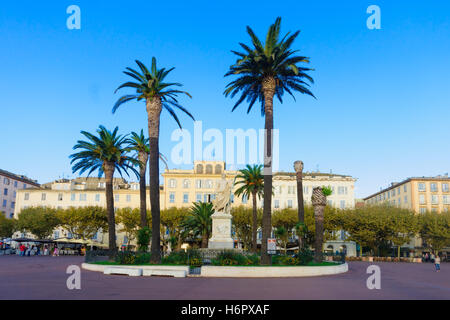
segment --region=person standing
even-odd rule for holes
[[[435,265],[436,272],[440,272],[440,264],[441,260],[440,259],[439,254],[437,254],[434,261]]]

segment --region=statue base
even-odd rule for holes
[[[216,212],[211,216],[212,220],[212,237],[209,239],[208,246],[209,249],[234,249],[234,241],[231,236],[231,221],[232,217],[231,214],[226,213],[222,212]]]

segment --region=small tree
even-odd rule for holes
[[[139,229],[137,233],[137,242],[139,250],[140,251],[147,251],[150,241],[152,234],[152,232],[150,228],[149,227],[146,227]]]
[[[37,207],[30,207],[28,208],[22,209],[18,216],[17,226],[17,230],[29,232],[37,237],[37,238],[42,239],[50,238],[55,228],[60,225],[60,220],[56,214],[56,210],[51,208]]]
[[[0,238],[8,238],[12,237],[12,236],[16,230],[17,225],[16,224],[16,220],[14,219],[10,219],[6,218],[4,214],[0,211]]]
[[[57,210],[57,216],[60,222],[60,226],[66,229],[76,237],[85,240],[91,239],[100,229],[106,229],[108,225],[108,219],[106,209],[98,206],[89,206],[87,207],[69,207],[71,208]]]

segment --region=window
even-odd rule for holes
[[[27,186],[24,182],[23,189],[26,189],[27,187]]]
[[[443,204],[450,204],[450,200],[449,202],[450,199],[448,195],[443,195]]]
[[[332,207],[333,205],[333,204],[332,200],[327,200],[327,202],[328,206]]]
[[[215,174],[221,174],[222,170],[222,168],[220,164],[217,164],[215,167]]]
[[[175,193],[173,192],[171,192],[169,196],[169,201],[170,203],[174,203],[175,201]]]
[[[418,185],[418,189],[420,192],[424,192],[426,191],[426,187],[425,183],[419,183]]]
[[[395,196],[396,194],[396,192],[394,188],[392,191],[392,196]]]
[[[8,178],[4,178],[4,183],[5,185],[9,185],[10,184],[10,180]]]
[[[70,232],[68,232],[67,237],[68,239],[72,239],[73,237],[72,233]]]
[[[438,196],[436,195],[431,195],[431,203],[433,204],[437,204],[439,203],[438,198]]]
[[[404,188],[404,192],[407,192],[407,185],[405,183]]]
[[[279,207],[279,200],[275,200],[274,203],[274,208],[278,209]]]
[[[207,166],[206,164],[206,174],[212,174],[213,172],[212,165],[208,164]]]
[[[17,188],[18,184],[18,182],[16,180],[14,183],[14,187]]]
[[[201,193],[197,193],[196,196],[196,202],[201,202],[202,198],[202,194]]]
[[[292,208],[293,206],[293,201],[292,200],[288,200],[288,208]]]
[[[98,202],[100,201],[100,194],[96,194],[95,197],[95,201]]]
[[[442,186],[442,191],[445,192],[449,192],[449,184],[447,183],[443,183]]]
[[[213,187],[213,183],[212,180],[206,180],[205,183],[205,188],[211,188]]]
[[[247,195],[244,194],[242,197],[242,203],[245,204],[249,201],[248,200]]]
[[[186,179],[184,179],[183,182],[183,188],[189,188],[190,186],[190,180]]]
[[[46,193],[42,193],[41,196],[41,201],[45,201],[46,199]]]
[[[7,200],[3,200],[3,207],[6,207],[7,205]]]
[[[425,204],[426,202],[425,195],[421,194],[419,196],[419,204]]]
[[[308,194],[308,186],[304,186],[303,188],[303,192],[304,194]]]
[[[4,188],[4,192],[3,193],[5,196],[8,195],[8,189],[6,188]]]
[[[435,207],[434,206],[431,210],[431,212],[437,213],[435,212],[437,212],[437,208]]]
[[[183,196],[183,201],[184,203],[188,203],[189,201],[189,194],[188,193],[184,193]]]
[[[126,200],[127,202],[131,202],[131,195],[126,195]]]
[[[203,202],[209,202],[208,194],[204,194],[203,197]]]
[[[59,237],[59,231],[54,231],[53,237],[54,239],[58,239]]]
[[[288,186],[288,194],[295,194],[295,187],[293,186]]]
[[[76,194],[72,193],[71,196],[71,201],[75,201],[76,199]]]
[[[25,193],[24,196],[24,200],[29,200],[29,193]]]
[[[404,196],[404,203],[407,204],[408,203],[408,199],[407,196]]]
[[[87,195],[85,194],[80,194],[79,199],[81,201],[86,201],[87,197]]]
[[[114,200],[115,202],[119,202],[120,200],[120,195],[116,194],[118,195],[115,195],[115,199]]]
[[[341,200],[340,203],[340,207],[341,209],[345,209],[345,204],[346,206],[345,201],[346,200]]]
[[[438,191],[437,184],[435,183],[430,183],[430,188],[431,192],[436,192]]]
[[[198,179],[196,181],[196,187],[197,189],[201,189],[202,187],[202,180]]]
[[[347,194],[348,190],[347,191],[347,187],[341,186],[339,187],[338,188],[338,194],[343,195],[343,194]],[[380,195],[380,199],[381,201],[381,197]]]
[[[58,201],[62,201],[63,199],[63,195],[64,194],[60,193],[58,195]]]
[[[202,164],[198,164],[196,170],[197,174],[203,174],[203,166]]]
[[[169,182],[169,187],[171,188],[175,188],[176,186],[176,180],[174,179],[170,179]]]

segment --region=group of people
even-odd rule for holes
[[[440,272],[440,269],[441,259],[438,253],[436,256],[433,252],[429,253],[427,252],[423,254],[423,258],[422,256],[424,262],[429,262],[434,263],[436,272]]]
[[[21,244],[18,249],[19,249],[19,255],[21,256],[44,255],[60,256],[59,248],[56,245],[51,252],[47,246],[48,245],[45,245],[42,252],[41,251],[39,246],[31,245],[27,245]],[[80,255],[85,255],[86,251],[86,247],[82,247],[78,250]]]

